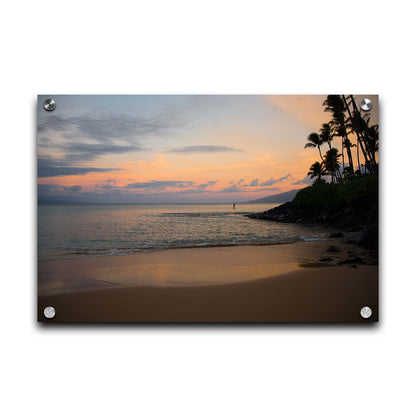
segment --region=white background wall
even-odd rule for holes
[[[415,27],[411,1],[238,1],[78,1],[64,2],[15,0],[3,3],[0,20],[1,192],[1,323],[0,410],[3,415],[275,415],[334,415],[415,414],[414,391],[415,357],[415,229],[412,200],[415,165]],[[349,326],[181,327],[89,326],[49,328],[35,323],[35,102],[37,93],[111,93],[345,93],[380,93],[381,105],[382,221],[381,324],[369,327]]]

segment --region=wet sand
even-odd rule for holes
[[[158,252],[116,257],[88,258],[39,263],[39,278],[38,321],[46,321],[42,310],[47,306],[54,306],[57,312],[55,317],[47,322],[365,322],[378,320],[378,266],[359,265],[355,268],[344,266],[328,267],[328,263],[315,261],[324,256],[333,258],[332,264],[345,257],[348,251],[363,257],[366,253],[354,246],[332,241],[265,246],[221,247],[167,250]],[[370,306],[374,313],[370,320],[363,320],[359,313],[362,306]],[[334,242],[342,250],[338,253],[329,253],[325,250]]]

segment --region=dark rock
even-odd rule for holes
[[[327,252],[339,252],[342,250],[339,247],[335,246],[330,246],[327,250]]]
[[[328,235],[331,238],[346,238],[346,242],[350,244],[358,244],[365,248],[378,251],[378,202],[377,191],[361,198],[358,192],[356,198],[339,204],[328,203],[327,205],[321,205],[319,200],[310,200],[303,198],[286,203],[265,212],[255,213],[247,215],[248,218],[286,223],[303,224],[310,226],[321,226],[334,228],[341,230]],[[348,235],[350,231],[362,236],[359,238],[352,237]],[[309,192],[313,196],[313,186]]]
[[[351,264],[350,267],[357,269],[359,267],[355,264]]]
[[[372,224],[366,227],[365,227],[363,235],[361,239],[359,240],[358,245],[362,246],[369,249],[376,250],[378,249],[378,237],[379,239],[378,230],[378,224]]]
[[[357,256],[356,257],[350,258],[345,259],[337,263],[340,265],[344,265],[359,264],[366,264],[362,258]]]
[[[330,262],[334,260],[332,257],[322,257],[324,258],[320,258],[319,261],[322,262]]]
[[[378,223],[378,212],[377,205],[371,206],[365,204],[343,207],[345,206],[329,206],[325,207],[319,206],[303,206],[297,205],[292,202],[288,202],[265,212],[249,214],[246,216],[250,218],[289,223],[297,223],[311,225],[321,225],[334,227],[347,231],[362,231],[365,226],[374,223]],[[331,238],[342,237],[342,231],[331,234]]]

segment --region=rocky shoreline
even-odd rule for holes
[[[378,204],[356,206],[338,207],[306,207],[295,204],[293,202],[289,202],[264,212],[248,214],[247,217],[254,219],[287,223],[294,223],[299,224],[325,226],[338,229],[347,232],[358,232],[360,236],[356,243],[361,246],[373,250],[378,250]],[[343,236],[341,232],[339,236]]]

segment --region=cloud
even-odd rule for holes
[[[200,184],[198,185],[198,189],[202,189],[201,190],[205,189],[210,186],[212,186],[219,181],[215,180],[212,180],[214,181],[209,181],[206,183]]]
[[[292,177],[292,176],[290,173],[278,179],[279,182],[281,182],[287,179],[293,178]]]
[[[39,159],[39,177],[50,177],[72,175],[82,175],[92,172],[106,172],[114,170],[95,167],[86,167],[84,162],[90,162],[102,156],[120,154],[148,150],[141,142],[146,138],[170,132],[181,124],[173,114],[160,114],[154,117],[128,114],[116,114],[104,111],[105,112],[91,112],[86,114],[65,116],[43,112],[40,113],[38,123],[38,131],[41,135],[38,145]],[[48,159],[46,155],[51,154],[61,154],[60,159]]]
[[[104,141],[109,139],[120,138],[131,140],[138,137],[142,137],[152,135],[157,135],[179,125],[178,121],[172,118],[171,114],[162,114],[155,117],[151,117],[127,114],[106,112],[92,112],[84,114],[65,117],[57,114],[46,113],[41,116],[38,123],[38,132],[43,132],[49,130],[53,130],[64,133],[64,136],[68,138],[81,137]]]
[[[245,192],[246,190],[241,189],[239,186],[235,185],[231,185],[231,186],[224,188],[218,192],[225,193],[232,193],[241,192]]]
[[[79,193],[82,189],[81,185],[65,186],[63,186],[55,184],[38,184],[38,194],[40,197],[51,194],[61,193],[68,193],[66,192],[75,193]]]
[[[293,185],[304,185],[302,184],[310,185],[312,182],[309,176],[306,176],[306,177],[293,183]]]
[[[230,193],[249,192],[262,192],[269,191],[267,192],[274,191],[278,191],[281,189],[277,187],[270,187],[258,188],[251,190],[247,190],[249,189],[242,188],[236,185],[233,185],[228,187],[221,189],[223,190],[218,191],[218,193]]]
[[[100,185],[96,185],[96,188],[104,190],[107,190],[119,188],[116,184],[117,183],[116,180],[111,179],[107,179],[105,183]]]
[[[119,203],[122,196],[125,202],[136,202],[142,195],[136,193],[129,195],[128,191],[123,189],[115,189],[102,191],[97,188],[94,192],[82,191],[81,185],[66,186],[62,186],[55,184],[38,184],[38,199],[40,203],[59,201],[59,202],[80,203]]]
[[[78,166],[74,166],[68,161],[64,159],[58,159],[52,158],[42,157],[38,159],[38,177],[56,177],[63,176],[80,175],[84,175],[88,173],[105,172],[116,171],[121,169],[113,168],[101,168]]]
[[[287,180],[292,178],[292,174],[288,174],[277,179],[273,177],[265,181],[260,183],[259,179],[253,179],[249,184],[245,184],[241,186],[248,187],[266,186],[271,186],[277,183],[281,183]]]
[[[116,180],[112,179],[108,179],[102,184],[95,186],[97,190],[112,190],[117,189],[134,190],[138,189],[143,190],[158,191],[162,191],[168,188],[184,189],[184,191],[176,191],[175,194],[182,193],[200,193],[205,191],[205,189],[212,186],[218,182],[217,180],[208,181],[207,183],[198,184],[194,181],[159,181],[155,180],[146,182],[134,182],[122,187],[118,186]],[[165,193],[161,193],[155,194],[152,195],[164,195]],[[166,193],[166,194],[171,194],[171,191]]]
[[[233,148],[225,146],[211,145],[202,145],[198,146],[187,146],[175,148],[169,150],[166,152],[173,153],[194,153],[198,152],[207,153],[230,152],[242,152],[242,150],[241,149]]]
[[[54,146],[55,149],[59,149],[64,151],[67,153],[66,160],[68,161],[75,162],[80,160],[87,161],[93,160],[102,155],[111,154],[119,154],[142,150],[146,150],[146,148],[140,145],[130,146],[132,145],[120,145],[109,143],[108,144],[102,143],[98,144],[86,143],[72,142],[67,144],[59,146]]]
[[[38,192],[45,192],[52,191],[58,189],[59,189],[59,185],[55,184],[38,184]]]
[[[270,186],[276,183],[278,183],[278,180],[273,178],[273,177],[261,183],[260,182],[260,186]]]
[[[260,183],[260,186],[270,186],[277,183],[280,183],[288,179],[292,178],[292,176],[291,174],[287,174],[287,175],[281,177],[277,179],[273,178],[273,177],[268,180],[264,181],[265,182]]]
[[[131,183],[125,186],[126,189],[136,189],[159,190],[163,190],[169,187],[178,188],[186,188],[190,186],[195,185],[195,181],[160,181],[154,180],[149,182],[137,182]]]
[[[70,191],[78,192],[81,191],[82,188],[81,185],[76,185],[72,186],[66,188]]]

